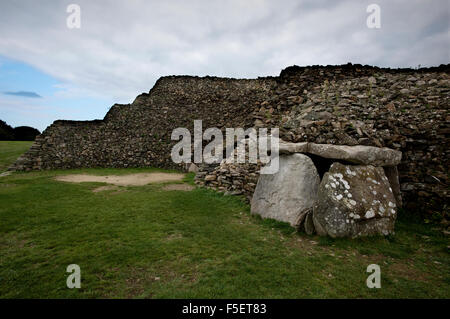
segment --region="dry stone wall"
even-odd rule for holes
[[[186,127],[193,133],[193,120],[202,119],[204,128],[213,127],[221,128],[252,125],[252,112],[255,106],[268,97],[273,79],[267,78],[253,80],[229,79],[210,77],[171,76],[159,79],[150,92],[139,95],[132,104],[126,105],[117,104],[112,107],[103,120],[87,121],[56,121],[39,136],[30,150],[15,163],[11,169],[18,170],[63,169],[85,167],[141,167],[150,166],[166,168],[180,168],[170,159],[171,148],[177,141],[171,141],[172,130],[178,127]]]
[[[193,120],[203,119],[203,127],[280,127],[280,137],[287,142],[312,142],[320,144],[350,145],[364,145],[393,148],[402,152],[402,161],[398,167],[405,209],[421,211],[427,216],[448,217],[449,198],[448,185],[450,117],[449,113],[450,81],[450,65],[419,69],[385,69],[367,66],[347,64],[340,66],[289,67],[282,71],[279,77],[272,77],[244,80],[209,77],[172,76],[160,78],[150,92],[139,95],[133,103],[128,105],[114,105],[103,120],[83,122],[71,121],[56,121],[39,136],[31,149],[13,165],[12,170],[21,170],[90,167],[132,167],[153,166],[167,168],[178,168],[170,159],[170,149],[175,143],[170,140],[172,129],[184,126],[193,132]],[[233,194],[246,194],[250,199],[258,179],[258,165],[202,165],[197,176],[197,183]]]

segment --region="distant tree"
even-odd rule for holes
[[[18,141],[34,141],[37,135],[40,135],[40,131],[34,128],[27,126],[22,126],[14,128],[14,139]]]
[[[1,120],[0,121],[0,140],[14,140],[14,129],[5,122]]]

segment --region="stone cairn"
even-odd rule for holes
[[[234,79],[211,77],[169,76],[160,78],[149,92],[140,94],[131,105],[114,104],[102,120],[86,121],[56,121],[37,138],[34,145],[10,167],[10,171],[20,171],[90,167],[156,167],[172,169],[182,169],[181,165],[174,163],[171,158],[171,150],[176,141],[171,140],[171,131],[182,126],[192,132],[194,120],[202,119],[204,128],[218,127],[224,134],[226,128],[279,128],[279,137],[285,141],[295,143],[305,142],[336,145],[385,147],[402,152],[402,159],[398,169],[404,209],[409,214],[420,215],[424,220],[439,222],[450,232],[450,177],[448,173],[450,154],[450,64],[437,67],[413,69],[390,69],[352,64],[335,66],[292,66],[285,69],[278,76],[253,79]],[[231,194],[243,194],[250,202],[258,181],[259,165],[218,164],[199,166],[197,184]],[[319,156],[309,154],[318,168],[321,178],[325,172],[321,164],[332,165]]]

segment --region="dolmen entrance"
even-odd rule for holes
[[[381,148],[369,146],[350,146],[308,143],[291,143],[280,141],[279,171],[274,174],[260,175],[251,202],[251,213],[289,223],[300,230],[310,234],[328,235],[332,237],[356,237],[374,235],[386,235],[393,234],[398,207],[402,204],[397,168],[402,156],[401,152],[387,148]]]

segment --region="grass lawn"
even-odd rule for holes
[[[0,141],[0,173],[4,171],[21,155],[30,148],[33,143],[32,141]]]
[[[153,169],[85,169],[81,170],[17,173],[0,178],[0,298],[345,298],[450,298],[450,260],[448,252],[448,239],[432,226],[409,222],[405,211],[401,214],[396,226],[396,235],[388,238],[343,239],[337,240],[299,234],[286,224],[261,219],[250,215],[248,206],[237,197],[225,196],[203,188],[188,192],[162,190],[163,184],[154,184],[93,193],[92,189],[105,184],[95,183],[70,183],[54,181],[54,176],[71,173],[86,173],[102,175],[157,171]],[[378,264],[381,268],[381,289],[369,289],[366,285],[368,264]],[[81,269],[81,289],[68,289],[66,267],[70,264],[78,264]],[[193,184],[193,175],[188,175],[185,182]]]

